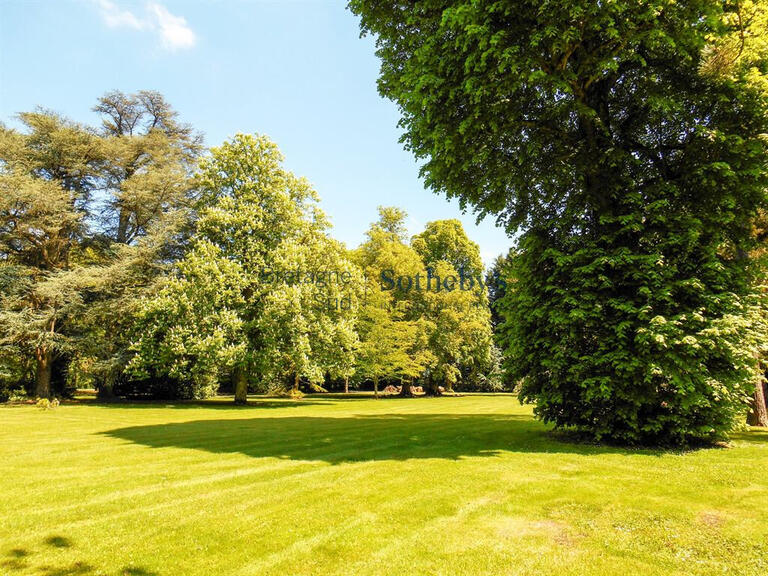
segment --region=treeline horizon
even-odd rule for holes
[[[469,239],[458,220],[436,220],[408,239],[402,209],[382,206],[362,245],[351,250],[331,237],[331,228],[308,181],[283,170],[280,150],[265,136],[238,134],[218,147],[204,148],[201,135],[180,118],[160,93],[149,91],[126,94],[115,90],[102,96],[93,109],[101,116],[101,127],[86,126],[44,109],[18,114],[23,129],[0,128],[0,401],[12,396],[67,397],[77,388],[95,387],[102,397],[206,398],[221,390],[234,391],[237,402],[245,402],[248,392],[299,393],[362,386],[400,385],[404,396],[417,384],[430,395],[453,390],[502,390],[501,354],[494,342],[491,304],[486,282],[500,279],[498,264],[487,278],[477,245]],[[337,284],[265,281],[264,270],[339,270],[349,282]],[[421,276],[440,279],[443,290],[419,291],[403,282]],[[472,277],[473,291],[464,290],[465,277]]]

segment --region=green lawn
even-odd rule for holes
[[[629,450],[575,444],[555,439],[511,396],[469,396],[433,399],[310,398],[302,401],[259,399],[240,409],[222,401],[199,404],[64,405],[49,412],[29,406],[0,408],[0,574],[108,575],[391,574],[618,574],[714,574],[765,575],[768,571],[768,431],[755,429],[735,436],[732,447],[680,453]]]

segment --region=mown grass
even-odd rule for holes
[[[756,429],[736,435],[732,447],[679,453],[574,444],[551,435],[511,396],[467,396],[454,398],[374,399],[313,398],[302,401],[259,399],[240,409],[222,401],[199,404],[80,404],[45,412],[30,406],[0,408],[0,574],[91,575],[408,574],[618,574],[712,574],[765,575],[768,571],[768,431]]]

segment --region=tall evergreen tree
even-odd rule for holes
[[[22,355],[33,356],[35,364],[35,393],[40,397],[50,397],[55,354],[65,351],[72,344],[63,328],[81,302],[80,279],[70,275],[78,247],[87,234],[86,218],[103,160],[103,153],[97,136],[89,129],[49,112],[39,110],[18,115],[27,132],[1,128],[0,136],[0,265],[8,286],[0,298],[0,344]]]
[[[105,391],[122,371],[127,360],[127,333],[140,297],[180,253],[184,228],[189,220],[193,193],[189,180],[200,146],[199,137],[177,121],[176,112],[156,92],[140,92],[133,96],[114,91],[101,98],[95,110],[104,116],[102,131],[81,125],[44,110],[20,114],[22,132],[3,128],[0,134],[0,178],[5,192],[0,200],[0,258],[7,278],[14,277],[0,304],[4,346],[20,356],[35,356],[36,394],[50,396],[52,379],[59,384],[83,374]]]

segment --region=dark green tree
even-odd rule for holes
[[[352,0],[349,7],[362,18],[362,32],[375,34],[381,62],[380,92],[400,105],[405,145],[422,161],[427,185],[483,215],[493,214],[511,232],[520,232],[518,252],[511,264],[514,287],[504,299],[507,371],[522,380],[521,399],[536,403],[536,415],[556,425],[623,442],[681,443],[722,438],[742,415],[754,385],[754,350],[739,337],[750,326],[743,309],[749,289],[750,226],[758,208],[766,204],[766,99],[744,71],[727,75],[707,73],[706,67],[721,38],[732,37],[740,19],[728,17],[739,5],[715,0],[633,2],[554,1],[392,1]],[[750,70],[768,68],[765,53],[752,57]]]
[[[485,278],[485,282],[487,287],[489,306],[491,310],[491,320],[495,332],[502,319],[499,310],[499,306],[503,300],[507,291],[509,256],[498,255],[495,259],[486,273]]]
[[[23,128],[19,131],[0,126],[0,275],[4,289],[0,293],[0,374],[15,374],[13,385],[26,384],[24,367],[34,361],[34,391],[40,398],[62,393],[62,382],[77,383],[81,378],[107,392],[123,372],[128,359],[128,332],[141,299],[156,280],[182,252],[185,239],[184,228],[189,228],[194,192],[190,179],[200,148],[199,138],[188,126],[178,123],[176,112],[156,92],[140,92],[132,96],[114,91],[101,98],[95,110],[104,116],[101,130],[79,124],[42,109],[18,115]]]

